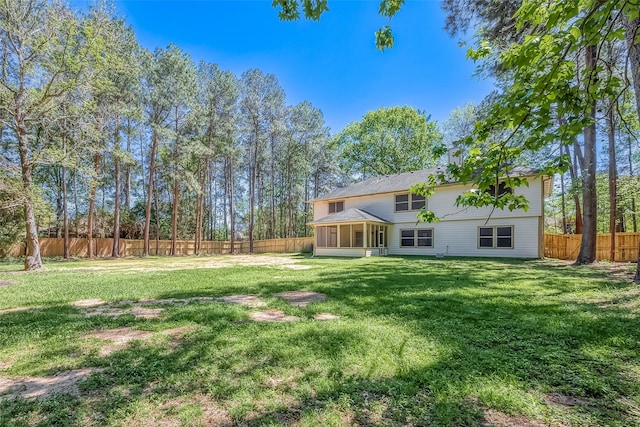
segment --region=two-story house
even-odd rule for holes
[[[314,254],[318,256],[346,256],[357,257],[393,254],[414,255],[433,255],[538,258],[543,256],[544,197],[550,193],[551,179],[537,174],[537,170],[518,166],[511,174],[527,178],[529,185],[514,189],[516,195],[523,194],[529,202],[529,209],[509,211],[491,208],[459,207],[454,204],[457,196],[473,187],[469,184],[453,182],[437,186],[433,195],[427,198],[410,193],[409,189],[415,183],[427,181],[429,176],[439,170],[432,169],[371,178],[342,188],[310,201],[313,207],[314,219],[309,225],[314,227],[315,234]],[[419,222],[415,216],[424,207],[435,213],[440,222],[429,223]],[[512,191],[502,188],[498,191]]]

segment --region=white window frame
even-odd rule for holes
[[[412,193],[408,192],[406,193],[398,193],[394,194],[394,212],[414,212],[419,211],[424,208],[426,209],[428,201],[426,197]],[[415,209],[413,207],[414,202],[423,201],[420,199],[414,201],[414,196],[418,198],[424,198],[424,206],[419,208]],[[398,202],[396,198],[398,196],[407,196],[407,202],[402,202]],[[398,210],[397,208],[398,204],[403,204],[407,203],[407,210]]]
[[[481,250],[482,249],[514,249],[515,243],[515,229],[514,225],[498,225],[494,226],[478,226],[477,235],[477,248]],[[511,242],[511,246],[497,246],[498,239],[506,239],[506,236],[498,236],[498,228],[509,228],[511,231],[509,238]],[[488,239],[489,236],[481,236],[481,229],[492,229],[492,233],[491,237],[492,241],[492,246],[481,246],[480,242],[481,238]]]
[[[414,229],[400,229],[400,237],[399,246],[402,248],[434,248],[435,240],[435,233],[433,228],[416,228]],[[419,237],[419,231],[431,231],[431,237]],[[419,245],[419,240],[423,240],[426,239],[431,239],[431,245]],[[403,231],[411,231],[414,235],[411,237],[403,237]],[[403,240],[409,239],[413,239],[413,245],[404,245]]]

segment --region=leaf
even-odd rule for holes
[[[569,31],[574,40],[574,41],[578,41],[580,39],[581,33],[580,29],[578,27],[574,26],[572,26]]]

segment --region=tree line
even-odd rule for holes
[[[95,256],[95,237],[113,237],[112,256],[118,257],[120,238],[144,239],[144,255],[156,254],[159,239],[171,239],[170,253],[175,255],[177,239],[194,239],[196,254],[204,240],[231,240],[232,252],[236,239],[249,239],[251,252],[254,239],[297,237],[311,234],[307,223],[312,219],[308,201],[341,184],[370,175],[419,170],[435,163],[430,149],[441,139],[437,126],[426,113],[407,107],[380,108],[333,138],[320,110],[307,101],[287,106],[284,91],[275,76],[253,68],[238,76],[211,63],[196,63],[176,45],[150,51],[139,45],[133,32],[108,3],[96,3],[85,12],[74,11],[62,2],[43,0],[0,0],[0,223],[0,248],[20,239],[26,242],[25,269],[40,269],[39,235],[64,238],[65,257],[69,256],[69,237],[86,237],[89,257]],[[390,150],[389,140],[396,140],[395,150]]]
[[[195,239],[197,252],[203,239],[248,240],[308,235],[308,208],[306,202],[328,188],[339,177],[330,145],[330,136],[321,111],[306,101],[296,105],[286,105],[284,91],[275,76],[253,68],[238,76],[211,63],[196,63],[175,44],[152,52],[140,47],[131,28],[105,4],[96,4],[85,13],[75,12],[61,2],[39,0],[0,0],[0,101],[2,126],[0,137],[0,196],[3,240],[26,234],[27,269],[42,267],[38,243],[39,227],[48,224],[47,234],[64,238],[67,257],[69,236],[87,236],[89,257],[94,256],[93,236],[114,236],[113,255],[118,256],[119,237],[144,238],[144,254],[154,254],[152,240],[170,238],[174,254],[176,239]]]

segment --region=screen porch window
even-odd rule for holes
[[[329,213],[335,213],[340,212],[344,210],[344,201],[338,201],[334,202],[330,202],[329,205]]]
[[[406,229],[400,231],[401,235],[401,239],[400,244],[401,247],[433,247],[433,229]]]
[[[395,194],[395,211],[406,211],[413,210],[411,211],[419,210],[426,207],[426,200],[425,196],[409,193],[405,193],[401,194]]]
[[[337,247],[337,226],[321,226],[317,228],[317,247]]]
[[[478,244],[479,248],[494,248],[513,249],[513,243],[514,231],[513,226],[495,226],[493,227],[479,227],[478,234]]]

